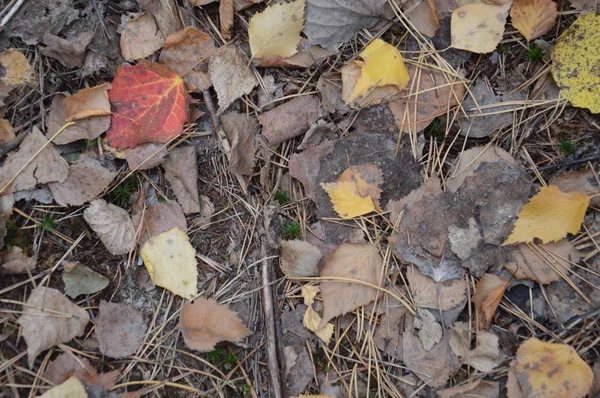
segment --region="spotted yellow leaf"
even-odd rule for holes
[[[175,294],[185,298],[191,298],[197,294],[197,282],[198,274],[197,270],[196,251],[192,246],[186,233],[179,229],[175,228],[150,238],[144,245],[140,253],[154,284],[165,288]]]
[[[579,232],[586,210],[589,205],[590,197],[584,193],[578,192],[563,193],[554,185],[541,188],[539,193],[533,197],[521,210],[512,232],[503,244],[507,245],[515,243],[527,243],[532,242],[537,238],[544,244],[562,239],[569,233],[574,234]]]
[[[591,367],[580,358],[575,350],[570,345],[543,342],[535,338],[530,338],[519,347],[516,357],[511,363],[508,374],[507,390],[508,396],[512,398],[529,397],[546,397],[579,398],[585,397],[592,385],[594,376]]]
[[[350,103],[360,98],[366,94],[374,87],[393,86],[400,90],[406,89],[409,79],[409,75],[401,54],[395,47],[380,39],[375,39],[358,55],[365,61],[359,64],[361,67],[360,75],[346,103]]]
[[[495,50],[502,38],[504,31],[504,27],[511,4],[510,1],[507,5],[499,6],[487,4],[468,4],[454,10],[451,17],[451,46],[455,48],[470,51],[476,53],[489,53]]]
[[[600,15],[590,12],[576,20],[559,38],[553,50],[552,57],[552,74],[561,91],[561,95],[570,101],[574,106],[589,109],[593,113],[600,113],[600,74],[598,67],[600,60]]]
[[[510,11],[511,21],[512,25],[529,41],[537,38],[548,32],[554,26],[557,16],[557,4],[551,0],[515,0]]]
[[[248,30],[250,49],[251,47],[252,58],[257,59],[263,58],[269,56],[278,56],[284,58],[289,57],[296,54],[298,45],[302,38],[300,35],[304,25],[304,9],[306,4],[306,0],[298,0],[288,3],[276,3],[266,8],[263,12],[255,14],[250,20]]]

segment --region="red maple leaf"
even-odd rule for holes
[[[175,73],[164,65],[141,60],[137,65],[120,67],[116,71],[116,76],[109,91],[109,99],[113,107],[113,112],[111,116],[111,128],[106,132],[109,145],[119,148],[132,147],[145,142],[165,143],[182,133],[184,123],[188,118],[188,111],[190,98],[185,89],[183,80]]]

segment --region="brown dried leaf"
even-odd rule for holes
[[[180,205],[174,200],[169,203],[157,202],[151,206],[147,207],[143,214],[143,219],[144,225],[140,226],[142,213],[140,212],[133,216],[133,222],[136,231],[140,229],[140,235],[138,241],[139,247],[143,247],[146,242],[149,238],[170,230],[174,228],[187,232],[187,224],[184,212]]]
[[[65,122],[72,121],[88,118],[94,116],[110,115],[111,111],[111,107],[108,97],[108,91],[111,87],[110,83],[106,83],[101,85],[90,88],[83,89],[71,96],[63,99],[63,103],[66,107]]]
[[[69,352],[65,352],[49,363],[43,377],[56,384],[61,384],[73,375],[88,387],[93,386],[100,386],[105,389],[109,389],[114,386],[121,373],[117,370],[106,373],[98,373],[87,359],[77,357],[73,354]]]
[[[64,39],[48,32],[46,32],[41,40],[44,45],[39,47],[40,52],[44,55],[55,59],[68,68],[81,68],[84,64],[86,47],[91,41],[94,36],[94,32],[84,32],[77,36],[70,39]]]
[[[96,319],[96,331],[100,352],[105,355],[112,358],[122,358],[135,353],[142,344],[147,328],[143,314],[132,306],[120,303],[112,303],[101,300],[99,307],[99,313]]]
[[[249,62],[245,55],[235,46],[223,46],[216,51],[210,58],[209,63],[209,74],[218,98],[219,107],[218,114],[222,113],[232,103],[243,95],[248,94],[259,84],[249,66]]]
[[[298,52],[290,57],[284,58],[277,56],[270,56],[253,60],[253,64],[259,67],[290,67],[307,68],[313,65],[320,60],[335,54],[335,52],[317,46],[311,45],[307,39],[303,39],[298,45]]]
[[[403,325],[404,316],[408,313],[408,309],[401,303],[390,295],[385,295],[383,304],[385,307],[384,313],[376,330],[373,336],[373,340],[379,349],[389,355],[400,360],[403,360],[403,345],[402,334],[404,330],[404,323]],[[399,295],[405,295],[396,289],[395,293]]]
[[[487,330],[491,325],[496,310],[503,296],[509,281],[492,274],[485,273],[476,285],[474,294],[472,300],[475,305],[477,317],[478,328]]]
[[[18,322],[22,327],[22,334],[27,344],[28,362],[31,369],[38,354],[45,350],[61,343],[65,343],[82,334],[89,321],[89,316],[87,312],[70,301],[59,290],[39,286],[33,290],[24,305],[23,313]],[[60,313],[64,316],[56,316]]]
[[[331,282],[321,282],[320,286],[322,294],[324,308],[321,328],[325,326],[329,321],[338,315],[342,315],[357,308],[368,304],[376,298],[378,292],[376,288],[367,285],[380,286],[382,282],[383,263],[377,245],[352,243],[341,243],[330,256],[319,276],[333,279]],[[334,281],[338,278],[356,280],[362,282],[361,284],[349,282]]]
[[[280,261],[281,267],[285,274],[291,277],[307,277],[316,276],[318,273],[318,265],[322,257],[321,253],[318,247],[308,242],[299,240],[289,240],[291,241],[280,240],[280,250],[281,248]]]
[[[500,390],[499,382],[491,382],[480,379],[475,379],[477,380],[470,381],[463,385],[453,387],[437,391],[438,398],[452,398],[475,397],[495,398],[499,398]]]
[[[99,161],[91,157],[86,154],[82,154],[75,163],[70,166],[67,179],[60,183],[50,183],[48,186],[57,203],[62,206],[79,206],[96,198],[108,187],[117,174],[104,167]]]
[[[536,39],[551,30],[555,23],[557,16],[557,4],[551,0],[514,0],[510,13],[511,19],[511,23],[528,41]]]
[[[218,342],[224,341],[237,342],[252,333],[242,323],[235,312],[231,311],[227,306],[218,304],[215,300],[200,297],[191,302],[187,302],[182,306],[179,324],[186,345],[190,348],[202,352],[212,351]]]
[[[342,85],[341,74],[330,72],[322,73],[317,83],[317,88],[320,93],[322,104],[321,104],[324,110],[329,113],[333,113],[338,112],[342,114],[347,113],[349,109],[342,98]]]
[[[53,141],[56,145],[63,145],[75,141],[83,139],[92,140],[96,138],[106,131],[110,126],[110,116],[94,116],[80,121],[74,125],[68,127],[59,134]],[[46,137],[50,139],[65,123],[67,107],[63,100],[67,98],[64,94],[56,94],[53,98],[46,121]]]
[[[263,127],[262,131],[265,136],[271,145],[275,146],[285,141],[300,135],[306,132],[312,123],[314,123],[318,117],[319,103],[318,97],[310,95],[297,97],[258,116],[259,122]]]
[[[183,209],[185,214],[198,213],[200,209],[198,189],[198,170],[196,149],[194,145],[185,147],[179,147],[172,150],[162,167],[165,169],[165,176]]]
[[[403,4],[402,8],[407,18],[419,32],[428,37],[432,38],[440,26],[436,4],[434,0],[419,1],[417,0],[408,0]]]
[[[385,211],[390,213],[388,217],[393,226],[399,221],[403,209],[407,208],[420,201],[423,197],[437,194],[442,192],[441,183],[438,177],[434,176],[430,176],[420,187],[411,191],[410,193],[399,200],[390,200],[385,207]]]
[[[516,279],[530,279],[538,282],[542,284],[547,284],[562,279],[561,274],[566,274],[566,270],[570,268],[570,263],[576,263],[581,259],[582,255],[569,240],[565,239],[551,243],[545,245],[527,244],[521,244],[513,248],[514,260],[504,266]]]
[[[35,269],[37,261],[37,253],[30,257],[26,256],[22,249],[18,246],[14,246],[8,249],[0,255],[1,262],[3,270],[10,273],[27,273],[32,271]]]
[[[69,168],[68,164],[52,146],[48,145],[44,150],[40,152],[34,160],[25,167],[16,178],[12,184],[12,189],[5,190],[3,193],[32,189],[38,184],[64,181],[69,172]],[[17,174],[20,170],[48,140],[44,136],[35,125],[32,130],[25,138],[17,151],[9,153],[3,165],[0,169],[0,190],[3,190],[13,176]]]
[[[231,37],[231,30],[233,26],[234,22],[234,9],[233,0],[220,0],[219,7],[219,14],[220,28],[221,34],[225,40],[229,40]]]
[[[162,164],[165,160],[165,157],[168,155],[167,146],[163,144],[148,143],[144,143],[131,148],[124,148],[125,156],[130,170],[145,170],[150,169]]]
[[[558,177],[550,181],[549,183],[558,187],[560,191],[565,193],[572,192],[582,192],[590,195],[594,195],[600,191],[600,187],[595,174],[592,170],[587,170],[585,171],[569,171],[565,172]],[[595,206],[600,205],[600,196],[590,197],[590,206]]]
[[[159,29],[153,16],[149,13],[144,12],[128,21],[121,35],[120,43],[121,53],[124,59],[128,61],[132,61],[148,57],[161,48],[165,40],[163,34]]]
[[[319,145],[315,147],[309,146],[305,151],[291,156],[288,167],[290,175],[302,183],[306,196],[311,199],[315,200],[315,190],[317,178],[320,170],[321,160],[327,155],[333,151],[334,147],[334,141],[325,140]]]
[[[15,138],[14,130],[12,126],[9,121],[3,118],[0,118],[0,144],[3,144],[8,142]]]
[[[417,307],[428,308],[439,311],[446,311],[454,308],[461,304],[466,298],[467,285],[464,279],[453,279],[440,282],[436,282],[431,278],[420,273],[415,266],[409,266],[407,273],[407,277],[413,300]]]
[[[471,333],[466,323],[462,322],[456,322],[452,327],[450,334],[450,345],[453,351],[463,362],[484,373],[489,373],[495,368],[504,360],[504,356],[500,352],[498,344],[499,340],[495,334],[484,331],[479,331],[476,335],[476,347],[471,350]]]
[[[255,138],[258,126],[258,124],[255,119],[249,117],[245,114],[234,112],[230,112],[220,117],[221,124],[231,144],[231,149],[229,161],[229,165],[233,173],[245,176],[251,176],[253,172],[256,152]]]
[[[194,27],[186,27],[184,29],[171,34],[167,37],[160,55],[160,62],[166,65],[182,77],[189,91],[200,92],[209,88],[212,84],[208,73],[203,71],[206,67],[209,58],[215,50],[213,38],[208,34]]]
[[[102,199],[92,201],[89,207],[85,209],[83,217],[90,226],[99,237],[102,242],[113,255],[125,254],[129,252],[134,248],[135,238],[135,230],[127,211]]]

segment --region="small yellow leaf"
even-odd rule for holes
[[[88,398],[85,388],[76,376],[72,376],[61,384],[54,387],[39,397],[42,398]]]
[[[375,39],[358,55],[365,61],[361,69],[361,73],[347,102],[348,103],[352,102],[366,94],[371,89],[376,86],[378,87],[390,85],[394,86],[399,90],[405,89],[409,80],[409,75],[401,54],[396,48],[380,39]]]
[[[308,285],[304,285],[301,290],[301,293],[304,299],[304,303],[307,307],[307,308],[303,317],[303,325],[309,330],[313,332],[327,345],[328,345],[334,330],[334,327],[332,323],[327,323],[324,327],[320,328],[320,326],[322,319],[320,315],[313,309],[312,305],[314,301],[314,298],[320,290],[317,286]]]
[[[590,12],[576,20],[559,38],[552,54],[552,74],[561,91],[561,95],[568,100],[575,106],[590,109],[592,113],[600,113],[600,74],[598,70],[600,59],[600,15]]]
[[[468,4],[454,10],[451,17],[451,45],[452,47],[477,53],[488,53],[494,51],[501,40],[504,32],[504,27],[511,3],[501,6],[497,6],[486,4]]]
[[[554,25],[557,15],[557,4],[551,0],[515,0],[510,12],[512,25],[529,41],[537,38],[548,32]]]
[[[541,188],[539,193],[533,197],[522,209],[512,232],[502,245],[509,245],[515,243],[526,243],[533,242],[536,237],[544,243],[554,242],[563,238],[568,233],[574,234],[579,232],[586,210],[589,205],[590,197],[584,193],[578,192],[563,193],[554,185]]]
[[[257,59],[269,56],[279,56],[285,58],[296,54],[298,45],[302,38],[299,33],[303,30],[304,20],[304,11],[306,0],[298,0],[288,3],[276,3],[266,8],[263,12],[255,14],[250,20],[248,30],[250,49],[251,47],[252,58]]]
[[[545,397],[582,398],[587,394],[592,385],[593,379],[592,369],[580,358],[575,350],[570,345],[543,342],[535,338],[530,338],[519,347],[516,357],[510,364],[507,387],[509,397],[513,398],[524,397]]]
[[[198,274],[197,270],[196,251],[192,246],[186,233],[179,229],[175,228],[150,238],[144,245],[140,253],[151,277],[154,284],[165,288],[173,293],[185,298],[191,298],[197,294],[197,282]]]

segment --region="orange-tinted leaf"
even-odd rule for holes
[[[99,86],[83,89],[71,96],[64,98],[63,102],[66,107],[65,121],[73,121],[88,118],[94,116],[102,116],[110,114],[110,104],[107,91],[112,87],[106,83]]]
[[[508,281],[493,274],[487,274],[486,272],[477,284],[475,289],[475,293],[472,298],[475,305],[477,315],[478,325],[479,329],[488,329],[491,325],[492,320],[498,306],[503,296],[508,283]]]
[[[557,16],[557,4],[551,0],[515,0],[510,13],[512,25],[529,41],[537,38],[548,32],[554,26]]]
[[[183,125],[188,117],[188,109],[190,98],[185,89],[183,80],[166,66],[141,60],[137,66],[124,66],[117,69],[117,75],[112,83],[112,88],[109,92],[109,99],[114,108],[111,120],[111,126],[107,133],[107,137],[110,145],[117,148],[132,147],[145,142],[153,142],[164,143],[179,135],[183,130]]]

